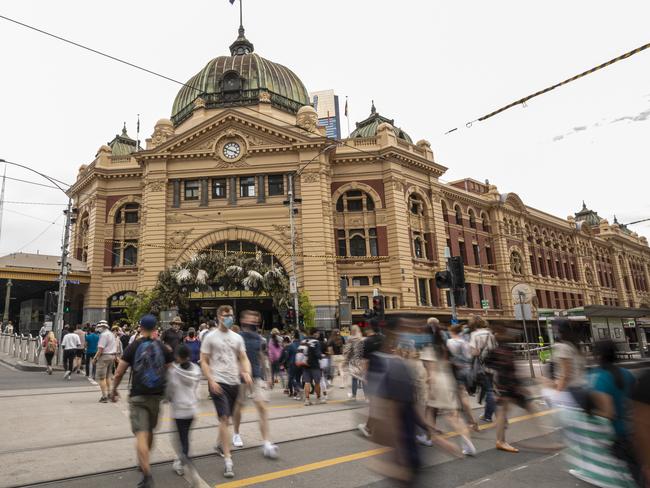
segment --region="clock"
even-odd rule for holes
[[[241,153],[241,146],[236,142],[227,142],[223,147],[222,151],[224,158],[231,160],[238,158]]]

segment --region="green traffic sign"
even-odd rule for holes
[[[481,305],[482,309],[486,310],[489,309],[489,304],[488,300],[484,299],[485,300],[481,300]]]

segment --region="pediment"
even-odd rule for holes
[[[233,111],[223,113],[171,139],[164,144],[154,149],[153,153],[182,154],[186,153],[194,155],[208,153],[213,153],[218,142],[225,137],[237,137],[245,141],[248,151],[254,151],[258,149],[263,149],[283,147],[290,147],[295,144],[303,142],[304,138],[291,126],[281,127],[266,123],[262,114],[259,119],[253,117],[245,116]]]

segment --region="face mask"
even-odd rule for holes
[[[227,316],[223,318],[223,324],[226,328],[230,329],[233,326],[234,322],[233,317],[229,316]]]
[[[196,335],[195,334],[194,332],[190,332],[189,335],[190,338],[192,338]]]
[[[465,327],[463,330],[464,333],[466,334],[470,333],[470,329],[469,327]]]

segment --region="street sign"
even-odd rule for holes
[[[489,308],[489,301],[486,299],[482,300],[481,301],[481,306],[483,310],[488,310]]]
[[[295,294],[297,291],[296,281],[294,277],[292,276],[290,277],[289,286],[289,291],[291,294]]]

